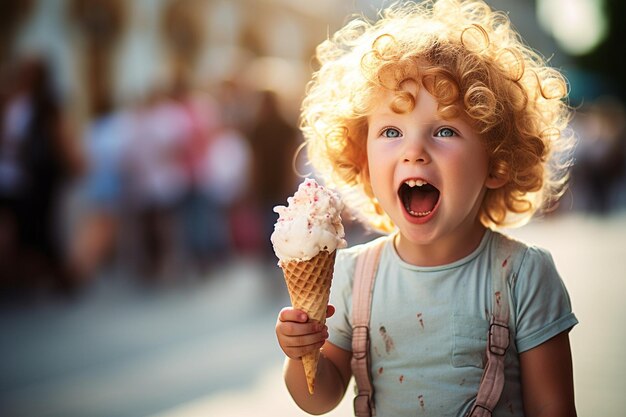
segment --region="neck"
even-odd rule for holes
[[[479,223],[469,229],[461,233],[455,233],[454,235],[438,239],[436,242],[431,242],[423,244],[409,241],[400,231],[394,238],[394,245],[397,252],[401,259],[410,264],[418,266],[437,266],[449,264],[470,255],[473,251],[477,249],[481,242],[487,229],[486,227]]]

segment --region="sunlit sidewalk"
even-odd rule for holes
[[[280,364],[270,368],[259,377],[252,388],[238,391],[228,391],[213,396],[209,396],[153,416],[154,417],[204,417],[209,416],[232,417],[281,417],[285,416],[302,417],[309,415],[298,408],[292,400],[282,381]],[[351,387],[348,392],[340,405],[335,410],[325,415],[331,417],[348,416],[352,415]]]

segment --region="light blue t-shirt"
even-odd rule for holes
[[[386,241],[382,252],[374,289],[370,324],[371,362],[377,417],[426,416],[463,416],[475,398],[483,371],[487,334],[492,307],[492,266],[493,252],[506,237],[499,233],[488,230],[475,251],[466,257],[447,265],[432,267],[419,267],[404,262],[397,254],[391,237],[383,237]],[[519,353],[526,351],[571,328],[578,322],[572,311],[569,296],[549,253],[545,250],[520,244],[518,248],[522,253],[517,255],[519,268],[509,281],[512,342],[505,358],[505,387],[493,416],[523,416],[519,360]],[[329,341],[342,349],[351,351],[352,321],[351,313],[353,276],[357,257],[369,243],[338,251],[330,301],[336,308],[336,314],[328,319]]]

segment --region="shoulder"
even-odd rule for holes
[[[334,280],[337,285],[344,285],[350,288],[352,287],[357,261],[365,252],[378,246],[379,245],[384,245],[389,242],[390,236],[382,236],[365,243],[342,249],[338,249],[336,259]]]
[[[365,243],[360,244],[337,250],[336,263],[336,268],[338,267],[344,269],[352,269],[353,272],[359,257],[367,251],[372,249],[380,245],[384,245],[390,240],[390,236],[384,235],[386,236],[381,236]]]
[[[520,241],[502,233],[494,232],[491,254],[492,258],[492,264],[494,268],[508,268],[507,276],[512,300],[515,307],[519,309],[524,306],[531,307],[541,307],[542,302],[548,301],[544,298],[562,295],[567,298],[567,291],[550,252],[546,249]]]
[[[368,242],[345,248],[337,250],[337,256],[336,260],[337,264],[344,264],[355,265],[358,258],[367,251],[372,249],[380,245],[383,245],[390,241],[390,236],[385,235],[376,238]]]
[[[491,254],[495,257],[495,261],[502,267],[509,266],[514,275],[518,277],[522,276],[535,275],[540,272],[550,272],[556,274],[556,267],[553,258],[549,251],[543,248],[523,242],[501,232],[492,231]]]

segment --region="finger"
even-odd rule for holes
[[[326,316],[327,318],[332,317],[335,313],[336,310],[334,306],[329,304],[327,307]]]
[[[306,323],[308,320],[308,316],[305,311],[295,309],[291,307],[284,307],[280,312],[278,317],[279,321],[283,322],[287,322],[289,321],[293,322]]]
[[[305,335],[297,336],[290,336],[284,337],[281,341],[281,345],[285,348],[301,348],[303,349],[307,347],[322,343],[328,338],[328,333],[325,329],[315,333]]]
[[[289,357],[293,359],[300,359],[306,354],[322,348],[325,342],[321,342],[311,345],[302,347],[290,348],[292,347],[283,348],[283,352]]]
[[[311,322],[303,323],[287,321],[282,323],[279,319],[276,326],[276,333],[279,335],[284,335],[290,337],[295,337],[307,335],[317,333],[326,329],[326,326],[318,322]]]
[[[309,346],[305,349],[297,348],[298,349],[291,348],[283,349],[283,351],[287,357],[298,360],[302,359],[302,357],[308,353],[316,351],[321,349],[324,345],[324,343],[319,343],[313,346]]]

